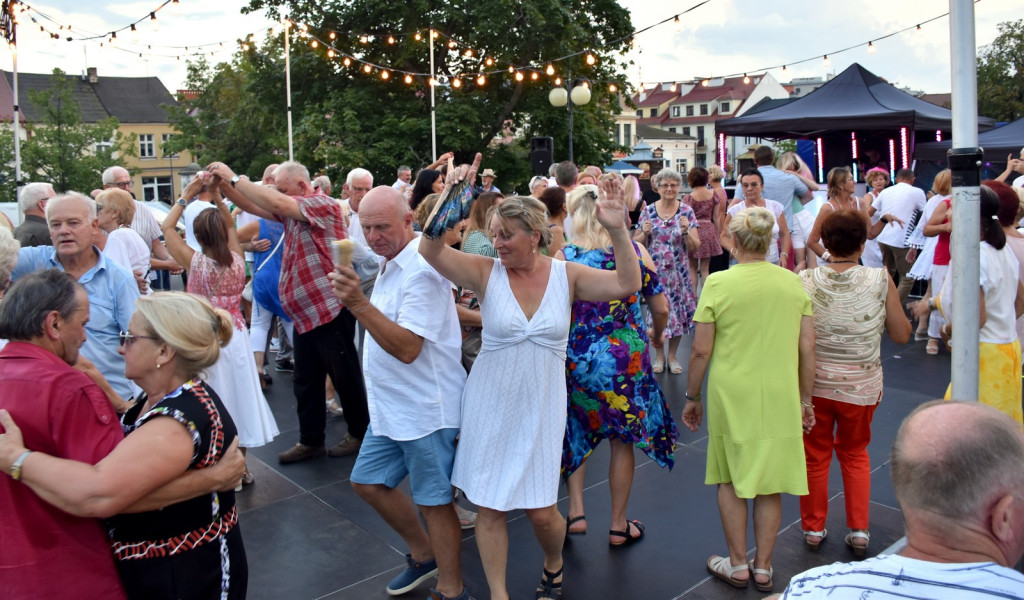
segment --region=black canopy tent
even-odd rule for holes
[[[890,141],[894,142],[896,157],[902,152],[901,129],[906,128],[907,155],[912,157],[916,138],[934,140],[938,130],[947,138],[953,124],[951,110],[927,102],[897,89],[856,63],[808,95],[773,109],[716,122],[716,132],[734,136],[758,137],[772,139],[821,138],[823,149],[822,163],[825,167],[851,164],[863,160],[867,150],[877,152],[880,157],[889,157]],[[979,130],[986,131],[994,126],[993,120],[979,117]]]
[[[978,139],[979,146],[985,150],[985,160],[1005,164],[1006,156],[1011,154],[1016,158],[1024,145],[1024,117],[999,127],[979,134]],[[914,155],[923,160],[945,161],[946,153],[952,146],[951,141],[920,143]]]

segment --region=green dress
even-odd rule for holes
[[[798,348],[801,318],[812,315],[812,304],[797,275],[766,261],[736,265],[708,277],[702,292],[694,320],[715,325],[715,336],[709,371],[707,413],[709,437],[706,484],[733,483],[737,497],[743,498],[780,493],[803,495],[808,493],[803,442],[798,375]]]

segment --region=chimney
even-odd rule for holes
[[[88,75],[88,79],[91,84],[95,84],[98,83],[98,73],[96,67],[89,67],[87,70]]]

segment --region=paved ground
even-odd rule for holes
[[[404,543],[351,489],[348,479],[355,458],[320,458],[289,466],[278,465],[275,456],[298,440],[290,375],[276,373],[267,396],[283,433],[270,445],[249,451],[249,464],[257,482],[239,495],[241,522],[250,566],[249,599],[385,599],[384,585],[404,566]],[[627,549],[610,549],[604,532],[609,515],[606,444],[589,460],[585,495],[590,534],[573,537],[565,552],[565,595],[573,600],[614,598],[654,600],[763,597],[752,588],[738,591],[708,576],[703,565],[708,554],[726,552],[713,487],[703,485],[707,440],[704,428],[697,433],[681,432],[673,471],[661,469],[639,451],[628,517],[641,519],[648,526],[645,540]],[[873,473],[870,556],[879,552],[902,536],[902,523],[890,485],[888,469],[889,450],[901,419],[922,401],[942,396],[949,378],[949,355],[926,356],[923,342],[899,346],[884,341],[882,351],[886,382],[883,400],[874,417],[874,436],[870,448]],[[792,576],[813,566],[852,559],[841,539],[846,530],[838,464],[832,464],[832,500],[828,527],[832,534],[817,554],[806,552],[801,541],[797,497],[784,496],[782,526],[774,557],[776,591],[781,591]],[[510,557],[508,583],[514,599],[532,598],[540,576],[542,556],[529,523],[521,512],[509,516]],[[465,532],[462,549],[464,580],[474,598],[487,599],[487,589],[472,530]],[[686,376],[660,375],[674,415],[679,419]],[[343,418],[328,422],[328,444],[341,440],[345,430]],[[426,584],[404,597],[419,600],[428,596]],[[679,351],[684,365],[690,349],[687,339]],[[567,507],[564,488],[560,503],[564,514]],[[751,532],[748,547],[754,549]]]

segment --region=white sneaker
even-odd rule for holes
[[[279,352],[280,348],[280,342],[279,338],[275,337],[270,341],[269,351],[274,352]]]
[[[340,417],[344,415],[343,410],[340,406],[339,402],[335,398],[326,399],[326,411],[333,417]]]

